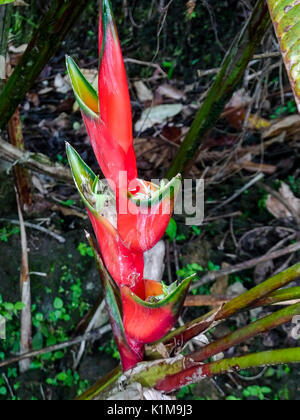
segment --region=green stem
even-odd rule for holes
[[[167,392],[172,392],[179,389],[183,386],[198,382],[206,378],[228,373],[252,368],[256,367],[281,365],[285,364],[300,363],[300,347],[297,348],[285,349],[262,352],[234,358],[226,359],[207,364],[197,364],[187,368],[183,358],[177,360],[171,359],[162,361],[143,363],[136,367],[127,378],[126,383],[132,383],[137,382],[145,387],[158,389]],[[122,374],[120,366],[97,383],[77,399],[82,400],[103,399],[114,386],[121,377]]]
[[[199,148],[204,137],[215,125],[221,114],[226,104],[230,99],[242,77],[255,51],[271,23],[267,3],[263,0],[258,0],[250,18],[245,25],[240,35],[233,43],[224,61],[221,69],[202,106],[198,112],[192,125],[185,139],[180,148],[178,153],[167,174],[167,178],[171,179],[179,173],[185,173]]]
[[[179,389],[183,386],[198,382],[206,378],[256,367],[271,366],[296,363],[300,363],[300,347],[296,348],[277,350],[263,352],[229,359],[225,359],[204,365],[194,366],[179,373],[168,376],[158,382],[152,381],[147,385],[166,392],[172,392]],[[139,381],[137,377],[135,380]]]
[[[226,336],[215,341],[196,352],[189,355],[194,361],[201,362],[213,356],[249,340],[249,339],[253,337],[271,330],[283,324],[290,322],[295,316],[300,315],[300,303],[299,303],[283,309],[271,315],[261,319],[234,332]]]
[[[4,128],[14,113],[17,107],[33,84],[36,79],[55,52],[73,25],[82,13],[83,9],[88,5],[88,1],[84,0],[54,0],[52,5],[33,36],[33,37],[21,59],[5,86],[0,97],[0,129]]]
[[[258,307],[272,305],[279,303],[278,304],[285,302],[299,300],[300,298],[300,287],[293,287],[285,289],[279,290],[278,290],[265,297],[258,301],[252,306],[254,307]]]
[[[216,323],[233,315],[242,310],[251,306],[273,292],[287,285],[300,276],[300,262],[287,270],[267,280],[261,284],[224,305],[222,309],[215,309],[200,318],[194,320],[170,333],[161,341],[165,343],[170,343],[170,350],[175,348],[179,345],[181,346],[194,337],[211,327]],[[148,355],[152,355],[150,351]]]

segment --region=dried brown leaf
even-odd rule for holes
[[[266,205],[268,210],[275,218],[279,219],[284,218],[288,218],[292,217],[291,212],[277,199],[273,195],[269,195],[267,199]],[[288,185],[283,182],[279,191],[280,195],[281,195],[283,200],[287,203],[290,208],[294,210],[294,213],[300,217],[300,199],[296,198]]]

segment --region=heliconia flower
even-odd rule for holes
[[[147,298],[155,297],[163,295],[164,291],[163,292],[163,287],[162,283],[159,282],[154,280],[144,279],[145,287],[145,300],[149,299]]]
[[[178,287],[176,283],[170,287],[172,287],[170,294],[160,300],[152,302],[147,302],[142,300],[137,296],[126,286],[121,289],[123,312],[123,322],[127,337],[130,337],[136,342],[145,344],[152,343],[164,337],[173,327],[177,321],[185,300],[190,284],[194,277],[193,276],[183,281]]]
[[[157,242],[161,239],[168,226],[174,210],[175,201],[181,185],[181,176],[179,175],[168,183],[158,186],[149,182],[138,180],[135,181],[135,193],[129,192],[125,188],[117,190],[118,233],[128,247],[136,252],[145,252],[155,246]]]
[[[105,185],[83,161],[75,150],[67,143],[67,153],[76,186],[85,204],[98,241],[101,255],[90,238],[95,255],[100,274],[113,333],[117,343],[124,371],[133,368],[143,357],[145,344],[155,342],[167,334],[177,321],[193,276],[179,284],[175,283],[168,287],[152,280],[144,280],[144,252],[152,248],[160,240],[169,224],[181,183],[181,179],[179,175],[169,182],[158,185],[138,179],[136,161],[133,145],[132,120],[130,100],[125,68],[117,32],[112,13],[110,0],[100,0],[101,8],[99,28],[99,48],[100,52],[99,75],[99,94],[89,83],[71,58],[67,56],[67,66],[75,95],[81,111],[98,162],[109,184]]]
[[[143,252],[135,252],[126,247],[119,235],[114,225],[115,221],[114,213],[116,213],[114,199],[110,191],[108,186],[104,187],[93,172],[83,161],[75,150],[67,143],[66,149],[76,186],[87,208],[103,257],[106,266],[112,277],[119,287],[126,286],[133,290],[140,298],[145,299],[145,290],[143,278],[144,262]],[[100,194],[97,190],[100,184],[104,190]],[[109,216],[111,220],[107,220]]]
[[[119,40],[109,0],[101,0],[101,8],[99,28],[99,46],[100,52],[99,75],[99,95],[86,79],[75,63],[70,57],[66,58],[67,66],[76,99],[80,107],[87,130],[97,159],[102,171],[114,190],[119,183],[119,173],[122,171],[127,173],[128,183],[137,177],[136,159],[133,146],[132,119],[131,107],[126,73]]]

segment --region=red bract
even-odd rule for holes
[[[126,286],[130,287],[140,298],[144,299],[145,295],[145,290],[143,278],[144,262],[144,258],[143,253],[136,253],[126,247],[120,237],[117,230],[109,220],[102,215],[104,209],[104,205],[110,198],[108,194],[98,194],[96,190],[99,181],[92,171],[82,160],[76,151],[68,144],[67,147],[67,154],[77,188],[87,208],[103,257],[106,266],[109,272],[119,287]],[[114,209],[114,204],[111,204],[109,211],[112,213]]]
[[[140,299],[126,286],[121,289],[123,309],[123,316],[124,326],[127,336],[133,338],[136,342],[146,344],[155,342],[166,335],[176,323],[181,310],[192,279],[193,278],[189,278],[184,281],[172,292],[167,296],[159,301],[150,302],[146,302]]]
[[[117,230],[105,218],[96,216],[89,211],[89,216],[93,226],[95,234],[101,250],[105,264],[112,277],[118,285],[120,287],[126,286],[142,299],[145,299],[145,288],[143,279],[144,261],[143,253],[137,253],[133,252],[125,246],[118,234]]]
[[[117,198],[118,224],[118,231],[120,236],[126,245],[132,250],[136,252],[145,252],[155,246],[157,242],[161,239],[167,228],[174,210],[174,203],[181,184],[181,178],[178,176],[169,183],[161,187],[145,181],[137,180],[135,186],[136,193],[130,193],[124,188],[118,191]]]

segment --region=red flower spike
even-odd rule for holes
[[[98,162],[106,178],[115,192],[119,182],[119,175],[121,171],[126,172],[128,183],[137,177],[136,157],[133,146],[132,123],[131,107],[126,74],[119,41],[114,22],[109,0],[102,0],[101,5],[101,12],[99,29],[100,49],[99,83],[100,89],[98,94],[85,78],[79,68],[71,58],[67,57],[67,66],[76,99],[80,107],[87,130]]]
[[[99,28],[99,52],[100,56],[99,77],[98,81],[99,85],[99,93],[101,118],[113,138],[119,143],[126,154],[128,153],[133,143],[131,106],[125,67],[117,31],[113,16],[111,5],[109,0],[101,0]]]
[[[122,320],[122,313],[120,291],[109,275],[105,267],[97,249],[90,235],[88,233],[87,238],[93,250],[100,276],[104,292],[105,299],[114,336],[119,350],[123,371],[126,371],[133,368],[143,359],[144,349],[143,345],[137,343],[132,340],[128,341],[127,339]]]
[[[99,180],[93,172],[83,161],[75,150],[67,143],[67,154],[77,188],[87,208],[100,248],[105,264],[112,277],[119,287],[124,286],[130,287],[141,299],[145,299],[145,290],[143,278],[144,262],[143,253],[133,252],[125,246],[116,229],[108,219],[104,217],[104,204],[109,203],[108,212],[111,213],[115,212],[115,203],[110,204],[109,202],[113,199],[106,186],[107,194],[98,194],[97,191]],[[105,190],[105,186],[102,186],[102,190]]]
[[[191,282],[194,276],[185,280],[172,292],[164,299],[158,302],[152,303],[145,302],[139,298],[127,287],[123,287],[121,291],[123,310],[123,320],[124,326],[127,336],[139,343],[147,344],[152,343],[164,337],[176,323],[183,305]]]
[[[133,194],[128,192],[125,187],[117,192],[118,230],[120,236],[126,245],[132,250],[136,252],[145,252],[155,246],[157,242],[161,239],[168,226],[174,210],[175,201],[181,184],[181,178],[179,174],[172,181],[165,185],[159,187],[146,181],[136,180],[138,193]]]

